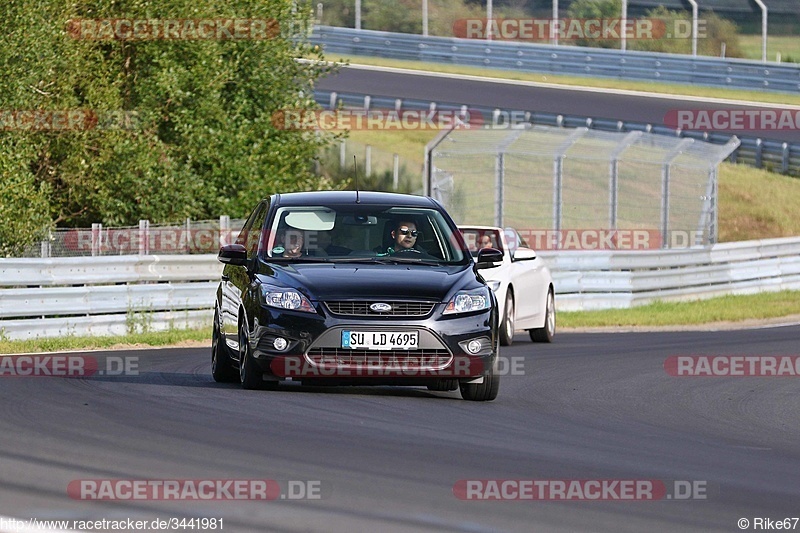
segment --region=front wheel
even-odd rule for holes
[[[500,376],[495,374],[493,365],[484,377],[483,383],[459,383],[461,395],[464,400],[475,401],[491,401],[497,398],[499,390],[499,384]]]
[[[250,352],[248,336],[245,324],[241,324],[239,332],[239,375],[241,383],[244,389],[253,390],[259,390],[267,388],[262,373]]]
[[[535,342],[552,343],[554,338],[556,329],[556,315],[553,291],[550,289],[547,296],[545,316],[545,323],[543,327],[529,330],[529,334],[532,341]]]
[[[510,286],[506,294],[504,313],[500,328],[500,344],[503,346],[509,346],[513,343],[513,339],[515,328],[515,305],[514,296]]]

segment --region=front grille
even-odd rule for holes
[[[429,302],[382,301],[330,301],[324,303],[331,314],[345,316],[371,316],[375,317],[386,316],[398,317],[421,316],[428,316],[432,311],[435,303]],[[372,311],[369,306],[375,303],[386,303],[391,305],[392,309],[387,312],[380,312]]]
[[[398,367],[406,369],[436,369],[441,368],[449,364],[452,358],[448,351],[443,349],[389,350],[360,350],[336,348],[316,348],[308,351],[308,357],[313,364],[318,365],[390,368]]]

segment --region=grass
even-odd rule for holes
[[[800,314],[800,291],[783,291],[750,295],[735,295],[688,302],[660,302],[628,309],[596,311],[558,312],[558,323],[560,327],[593,327],[695,325],[718,322],[733,322],[751,319],[768,319]]]
[[[434,72],[479,76],[562,85],[649,92],[672,95],[683,95],[710,98],[740,100],[767,103],[800,105],[800,95],[785,93],[775,93],[756,91],[750,91],[667,83],[663,82],[627,81],[608,78],[598,78],[544,74],[526,73],[509,70],[491,69],[447,64],[358,56],[352,56],[346,59],[351,64],[360,64],[422,70]],[[345,61],[331,53],[327,60]]]
[[[73,336],[27,340],[0,340],[0,354],[9,354],[64,351],[105,349],[112,348],[126,348],[172,346],[192,342],[210,342],[211,336],[211,327],[200,329],[180,330],[176,329],[162,332],[153,332],[116,336],[92,337],[83,337]]]
[[[800,203],[800,180],[798,179],[742,165],[724,163],[720,166],[719,183],[719,241],[724,242],[768,238],[796,236],[800,235],[800,217],[797,217],[797,207]]]
[[[783,35],[779,36],[768,36],[767,43],[767,57],[768,61],[776,61],[776,54],[780,53],[783,62],[790,58],[796,62],[800,62],[800,36],[796,35]],[[758,35],[740,35],[739,40],[740,46],[745,58],[761,60],[762,56],[762,39],[760,34]]]

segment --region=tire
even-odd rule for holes
[[[428,390],[446,392],[458,390],[459,386],[457,379],[441,379],[431,384],[427,385]]]
[[[463,399],[471,401],[492,401],[498,396],[500,376],[494,373],[494,367],[492,367],[484,377],[484,382],[479,384],[469,383],[459,383],[460,392]]]
[[[215,312],[212,330],[212,377],[216,382],[225,383],[237,382],[239,378],[235,369],[226,344],[221,336],[218,313]]]
[[[529,334],[532,341],[535,342],[549,343],[553,342],[556,330],[556,315],[553,291],[551,288],[548,292],[546,305],[545,322],[543,327],[529,330]]]
[[[515,323],[515,302],[512,290],[510,286],[506,292],[506,296],[504,310],[504,315],[500,325],[500,344],[503,346],[510,346],[513,342]]]
[[[240,327],[239,332],[239,378],[244,389],[251,390],[263,390],[269,388],[275,388],[277,382],[271,384],[272,386],[263,380],[263,375],[256,362],[254,361],[250,350],[246,326],[243,322]]]

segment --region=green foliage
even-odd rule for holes
[[[722,18],[713,12],[702,12],[699,18],[705,22],[705,27],[698,25],[698,38],[697,51],[698,55],[720,56],[722,43],[726,43],[726,57],[743,57],[740,46],[737,27],[733,22]],[[639,39],[631,42],[629,48],[635,50],[685,54],[691,53],[692,47],[691,37],[674,37],[666,35],[658,39]],[[661,6],[648,12],[646,17],[663,21],[668,31],[677,28],[691,28],[691,13],[686,11],[672,11]]]
[[[104,126],[80,131],[31,131],[0,125],[0,255],[13,253],[52,223],[67,226],[84,226],[96,221],[106,224],[134,224],[143,217],[155,222],[214,217],[223,212],[237,218],[247,214],[257,199],[278,191],[315,189],[318,181],[309,164],[329,138],[312,132],[280,130],[271,119],[278,110],[313,108],[313,82],[330,67],[294,60],[298,57],[322,59],[321,51],[307,43],[304,31],[312,17],[311,4],[274,0],[88,0],[38,0],[35,7],[25,0],[5,0],[0,6],[0,72],[0,111],[29,110],[46,111],[89,110],[101,117],[129,116],[133,119],[98,123]],[[234,18],[277,19],[281,32],[277,38],[261,40],[82,40],[71,37],[67,30],[70,19],[211,19]]]
[[[409,171],[404,163],[398,166],[398,188],[394,188],[393,170],[389,169],[373,172],[371,176],[366,176],[362,158],[359,162],[357,171],[358,175],[358,189],[364,191],[379,191],[405,193],[412,193],[419,188],[419,176]],[[344,167],[339,167],[339,146],[332,146],[325,150],[320,159],[320,170],[323,177],[330,185],[329,189],[338,190],[356,190],[356,170],[350,157]]]
[[[576,0],[569,5],[568,12],[569,19],[584,19],[599,20],[620,19],[622,10],[622,5],[621,0]],[[620,39],[574,39],[573,43],[579,46],[606,48],[620,48]]]

